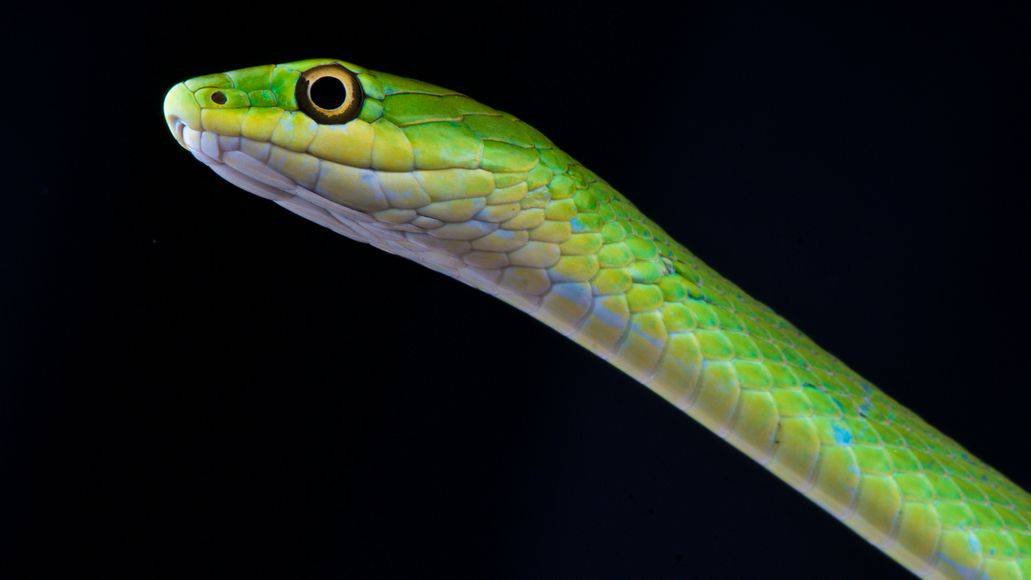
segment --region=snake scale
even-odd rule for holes
[[[451,90],[331,59],[316,59],[201,76],[176,84],[167,94],[163,108],[169,128],[181,144],[226,180],[348,237],[413,260],[495,296],[533,316],[622,370],[764,466],[915,574],[926,577],[1031,578],[1031,496],[863,378],[770,309],[704,264],[605,182],[527,124]]]

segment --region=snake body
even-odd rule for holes
[[[853,371],[777,314],[704,264],[605,182],[527,124],[453,91],[327,58],[251,68],[193,78],[171,88],[163,107],[170,129],[182,145],[227,180],[348,237],[416,261],[514,305],[621,369],[765,467],[911,571],[925,577],[1031,578],[1031,496]],[[343,102],[316,101],[317,82],[323,76],[339,79]]]

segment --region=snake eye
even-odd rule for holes
[[[299,107],[303,112],[320,124],[340,124],[348,122],[356,116],[360,110],[363,97],[361,86],[354,74],[339,64],[315,66],[301,74],[295,89],[295,97]]]

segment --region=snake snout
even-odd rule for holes
[[[169,129],[180,144],[186,147],[183,138],[183,128],[188,127],[197,131],[201,130],[201,109],[193,94],[184,83],[179,83],[170,89],[164,98],[163,112]]]
[[[203,129],[201,118],[201,108],[194,94],[185,83],[179,83],[170,89],[165,98],[163,111],[168,128],[178,143],[193,154],[199,160],[209,165],[221,163],[223,151],[238,148],[237,140],[231,137],[227,138]]]

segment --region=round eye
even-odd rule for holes
[[[213,102],[219,105],[223,105],[227,103],[227,98],[225,94],[221,91],[217,91],[212,93],[210,97]]]
[[[343,124],[358,116],[363,98],[361,86],[354,74],[339,64],[329,64],[311,68],[301,74],[295,89],[295,97],[299,107],[303,112],[320,124]]]

